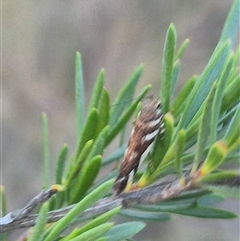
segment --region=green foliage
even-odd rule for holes
[[[71,230],[72,225],[81,222],[77,218],[83,211],[92,206],[101,199],[110,195],[113,181],[117,174],[116,170],[109,171],[102,179],[97,178],[100,170],[112,163],[118,164],[118,160],[124,155],[126,144],[122,145],[107,157],[103,156],[105,150],[117,135],[124,136],[126,126],[135,111],[150,89],[150,85],[143,88],[138,95],[134,98],[136,87],[140,79],[143,69],[143,64],[138,67],[124,85],[111,105],[108,91],[104,87],[104,69],[100,71],[93,90],[87,111],[85,114],[84,79],[80,52],[76,54],[75,74],[77,134],[75,151],[69,159],[68,152],[68,147],[65,143],[60,152],[55,173],[55,182],[63,186],[63,191],[51,199],[49,203],[42,206],[39,212],[39,217],[29,240],[57,240],[105,240],[110,241],[122,240],[130,238],[144,228],[145,224],[141,222],[131,222],[115,226],[109,220],[118,213],[131,218],[147,221],[165,221],[171,219],[171,213],[204,218],[216,218],[227,219],[237,216],[227,211],[214,208],[212,206],[227,197],[239,198],[235,188],[215,185],[226,179],[238,177],[238,172],[231,170],[223,170],[223,164],[229,161],[235,162],[240,157],[240,127],[239,123],[240,115],[240,109],[238,88],[240,83],[240,78],[238,74],[238,67],[240,46],[235,54],[231,48],[236,34],[239,2],[235,0],[226,22],[219,42],[208,63],[200,76],[191,76],[177,95],[173,95],[180,72],[181,61],[180,59],[188,44],[189,40],[185,40],[176,52],[177,31],[172,23],[169,27],[165,41],[162,65],[160,99],[162,103],[164,112],[164,136],[157,136],[150,154],[146,159],[144,172],[136,175],[137,188],[142,188],[169,174],[174,174],[184,186],[186,170],[191,171],[190,176],[192,182],[203,189],[185,192],[167,201],[160,202],[153,205],[139,205],[131,209],[122,210],[118,207],[107,212],[86,223]],[[44,113],[42,117],[43,124],[44,187],[50,186],[47,117]],[[63,218],[51,225],[46,226],[46,215],[49,210],[60,208],[71,204],[77,204]]]

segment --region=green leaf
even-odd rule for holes
[[[172,115],[168,112],[164,117],[164,137],[158,135],[153,145],[153,147],[149,161],[148,167],[147,169],[139,180],[137,185],[139,186],[137,187],[144,187],[149,184],[156,179],[151,178],[152,174],[156,173],[156,169],[160,166],[167,151],[171,142],[173,130],[174,121]]]
[[[182,128],[186,128],[194,116],[197,112],[209,93],[209,89],[210,89],[214,81],[218,78],[227,59],[229,52],[229,44],[227,41],[225,44],[221,45],[218,49],[212,56],[204,70],[196,82],[187,100],[183,113],[183,115],[178,125],[178,126],[177,130]]]
[[[109,180],[111,181],[106,182],[97,188],[85,197],[78,203],[74,207],[74,208],[69,211],[64,217],[54,224],[53,225],[50,229],[50,230],[49,234],[45,237],[44,241],[51,241],[61,233],[65,228],[69,226],[72,221],[77,217],[85,210],[90,207],[97,201],[104,197],[109,192],[112,187],[114,180]]]
[[[114,101],[113,105],[110,111],[110,123],[109,121],[110,126],[114,126],[117,121],[118,123],[118,120],[126,106],[130,104],[125,100],[132,100],[133,98],[136,86],[139,80],[143,70],[143,65],[140,65],[134,72],[130,78],[126,83],[124,86],[120,91],[118,95]]]
[[[177,62],[176,60],[173,66],[172,79],[171,93],[171,97],[173,95],[176,84],[179,76],[180,70],[181,64],[180,66],[180,61],[178,60]]]
[[[93,140],[89,140],[85,145],[80,153],[80,154],[77,160],[70,166],[69,167],[67,179],[66,184],[65,184],[67,188],[71,185],[73,181],[79,173],[81,171],[82,167],[87,159],[88,156],[92,148],[93,144]]]
[[[100,237],[108,231],[114,224],[113,221],[112,223],[108,223],[102,224],[85,232],[78,236],[70,240],[73,241],[96,241],[96,239]]]
[[[7,214],[6,203],[6,198],[4,186],[1,184],[0,185],[0,201],[1,205],[0,209],[1,207],[0,211],[1,213],[0,212],[1,217],[5,216]]]
[[[163,138],[160,136],[158,136],[154,144],[154,146],[152,152],[152,160],[150,164],[150,165],[154,166],[152,168],[152,170],[154,170],[159,166],[165,155],[167,151],[168,150],[172,140],[172,136],[174,127],[174,120],[173,116],[169,113],[167,113],[164,117],[164,138]]]
[[[109,155],[104,158],[102,162],[102,166],[108,165],[109,164],[117,160],[122,157],[123,157],[125,151],[127,147],[126,143],[125,145],[122,146],[117,149]]]
[[[125,222],[127,223],[117,225],[112,228],[105,234],[108,238],[107,241],[120,241],[124,240],[133,236],[139,232],[145,227],[145,223],[141,222]]]
[[[240,128],[239,122],[240,118],[240,106],[236,111],[231,121],[225,134],[225,135],[224,139],[226,140],[229,147],[239,138]]]
[[[199,182],[200,182],[204,184],[209,183],[220,183],[221,185],[222,181],[224,183],[230,179],[234,179],[234,178],[238,177],[238,172],[236,171],[216,171],[218,172],[210,173],[210,174],[199,179],[198,178]]]
[[[115,123],[110,126],[110,130],[106,139],[106,144],[108,145],[113,139],[122,129],[125,125],[134,112],[138,104],[144,97],[152,86],[149,85],[144,88],[143,89],[140,94],[127,109],[121,117],[117,119]]]
[[[186,136],[185,130],[183,129],[181,129],[178,134],[176,140],[176,149],[175,156],[176,170],[180,177],[181,178],[183,177],[182,166],[182,160],[181,158],[183,153],[184,147]]]
[[[76,160],[79,156],[79,155],[87,141],[91,140],[92,138],[93,140],[96,138],[98,123],[99,117],[97,111],[97,109],[93,108],[92,108],[89,113],[81,135],[81,138],[78,145],[76,155]]]
[[[233,218],[237,217],[237,215],[231,212],[219,209],[209,207],[201,206],[196,203],[190,208],[179,210],[173,211],[173,213],[189,216],[192,216],[202,218],[221,219],[226,219]]]
[[[87,161],[85,163],[80,173],[76,179],[76,180],[71,188],[70,197],[70,204],[76,203],[77,202],[81,199],[92,184],[96,177],[100,169],[101,163],[101,158],[103,158],[99,155],[98,155]]]
[[[110,102],[109,95],[106,89],[103,88],[101,97],[99,103],[99,107],[98,111],[99,115],[100,119],[99,117],[98,128],[97,133],[101,133],[100,132],[107,124],[108,126],[109,118]]]
[[[166,113],[169,111],[170,105],[171,91],[172,87],[173,73],[174,55],[176,43],[176,30],[174,25],[172,24],[171,23],[168,29],[164,47],[163,59],[162,70],[162,77],[161,90],[160,97],[162,104],[163,108],[163,112]]]
[[[223,197],[226,198],[240,199],[240,188],[238,187],[223,186],[217,185],[207,185],[206,188],[214,193]]]
[[[42,127],[43,145],[43,172],[44,176],[43,179],[44,181],[43,188],[46,188],[50,186],[50,169],[49,156],[49,152],[48,135],[48,124],[47,115],[44,113],[42,113]]]
[[[231,45],[233,45],[238,31],[239,29],[239,16],[240,2],[239,0],[235,0],[228,15],[224,25],[220,39],[220,42],[224,42],[228,39],[232,40],[231,41]]]
[[[44,203],[42,206],[36,221],[36,223],[33,229],[33,231],[30,235],[29,239],[27,240],[31,241],[40,240],[42,239],[40,237],[42,236],[45,229],[45,226],[47,222],[48,204],[49,203]]]
[[[76,106],[76,110],[77,136],[79,138],[81,133],[83,129],[84,117],[85,116],[84,109],[85,96],[84,95],[85,92],[84,87],[84,80],[83,76],[82,65],[81,56],[79,52],[76,52],[75,67],[75,92]]]
[[[237,76],[231,83],[227,85],[225,91],[224,96],[222,102],[221,113],[222,113],[229,110],[228,109],[232,107],[235,103],[239,102],[239,92],[240,80],[240,76]]]
[[[212,87],[208,96],[205,102],[202,115],[201,117],[200,124],[198,132],[196,148],[195,155],[193,163],[192,173],[195,172],[198,166],[200,160],[202,159],[203,155],[204,149],[208,140],[209,135],[211,128],[211,116],[213,101],[216,89],[216,82],[215,82]]]
[[[106,141],[107,135],[109,131],[109,126],[105,126],[99,134],[97,138],[94,143],[90,153],[89,154],[88,158],[94,157],[96,155],[102,155],[105,147],[106,145]]]
[[[92,108],[96,108],[97,110],[99,103],[100,97],[102,93],[104,81],[104,69],[100,69],[102,70],[100,71],[95,84],[91,95],[91,98],[89,106],[89,112]]]
[[[169,214],[154,212],[145,212],[136,210],[132,210],[128,209],[129,210],[122,210],[118,213],[124,216],[140,220],[145,221],[166,221],[171,219],[171,216]]]
[[[197,199],[197,203],[202,206],[211,206],[216,205],[223,201],[224,200],[226,199],[220,196],[215,194],[216,193],[212,194],[213,193],[206,195],[201,197]]]
[[[220,114],[221,105],[223,97],[226,84],[228,79],[229,73],[232,67],[233,57],[233,53],[231,56],[230,54],[228,61],[225,66],[218,82],[217,83],[217,87],[213,102],[211,117],[211,121],[210,140],[210,144],[213,144],[217,139],[217,130],[218,122]]]
[[[64,171],[64,168],[68,152],[68,148],[67,144],[64,144],[60,152],[57,163],[56,168],[55,178],[55,182],[56,184],[60,184],[62,183],[62,179]]]
[[[115,215],[117,214],[121,207],[117,207],[103,214],[88,222],[88,223],[81,227],[77,229],[76,229],[69,235],[68,236],[69,240],[71,238],[77,237],[76,236],[81,234],[98,226],[104,223],[105,223]]]
[[[185,39],[184,41],[177,52],[175,56],[175,61],[181,58],[183,53],[184,53],[185,50],[189,43],[189,39]]]
[[[193,88],[196,82],[197,77],[195,76],[194,76],[190,78],[182,88],[179,93],[175,100],[174,101],[171,107],[171,111],[173,115],[175,118],[179,117],[180,114],[182,114],[184,107],[186,103],[187,97]]]
[[[199,170],[199,176],[202,177],[213,171],[215,169],[222,163],[227,154],[227,147],[225,142],[223,141],[219,141],[212,145],[211,147],[206,158],[206,159],[203,164]]]

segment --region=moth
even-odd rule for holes
[[[142,108],[135,121],[134,127],[130,136],[129,142],[122,161],[120,167],[119,173],[115,181],[113,186],[114,194],[117,195],[124,191],[127,185],[128,181],[130,177],[132,178],[136,173],[138,168],[148,153],[153,142],[157,134],[163,133],[163,115],[161,111],[161,104],[159,100],[152,97],[149,103]]]

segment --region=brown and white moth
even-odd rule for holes
[[[149,152],[151,144],[152,144],[155,138],[158,133],[162,133],[164,129],[163,126],[163,115],[161,112],[161,104],[158,99],[152,98],[151,97],[151,101],[145,106],[142,109],[138,115],[137,119],[135,120],[135,124],[130,137],[127,148],[124,155],[123,160],[120,166],[120,170],[118,175],[114,183],[113,189],[115,195],[117,195],[124,191],[127,185],[129,178],[134,176],[139,166]]]

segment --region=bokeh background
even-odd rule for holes
[[[163,1],[125,0],[115,1],[105,0],[51,1],[47,0],[37,1],[17,1],[9,0],[2,2],[2,120],[1,139],[2,143],[1,164],[1,182],[6,189],[8,212],[23,207],[42,187],[41,112],[46,112],[49,119],[49,135],[51,167],[52,173],[60,149],[63,143],[68,143],[72,152],[75,146],[74,68],[75,51],[80,51],[82,55],[87,101],[90,97],[90,93],[99,70],[104,67],[106,74],[105,87],[110,91],[112,99],[126,80],[140,63],[144,63],[144,72],[138,90],[146,84],[153,84],[153,94],[157,94],[161,69],[161,61],[165,35],[168,27],[171,22],[175,24],[178,34],[178,47],[186,38],[190,38],[190,43],[182,59],[182,67],[179,87],[193,74],[200,74],[212,53],[218,41],[227,14],[233,1],[229,0],[202,1],[196,0],[173,0]],[[146,229],[137,236],[136,240],[159,240],[163,241],[176,240],[196,241],[211,240],[221,241],[230,240],[234,241],[239,239],[239,219],[229,220],[207,220],[190,218],[176,215],[173,221],[162,223],[149,223]],[[239,212],[239,203],[235,200],[228,200],[218,206],[234,212]],[[15,232],[11,237],[13,241],[24,231],[20,230]]]

